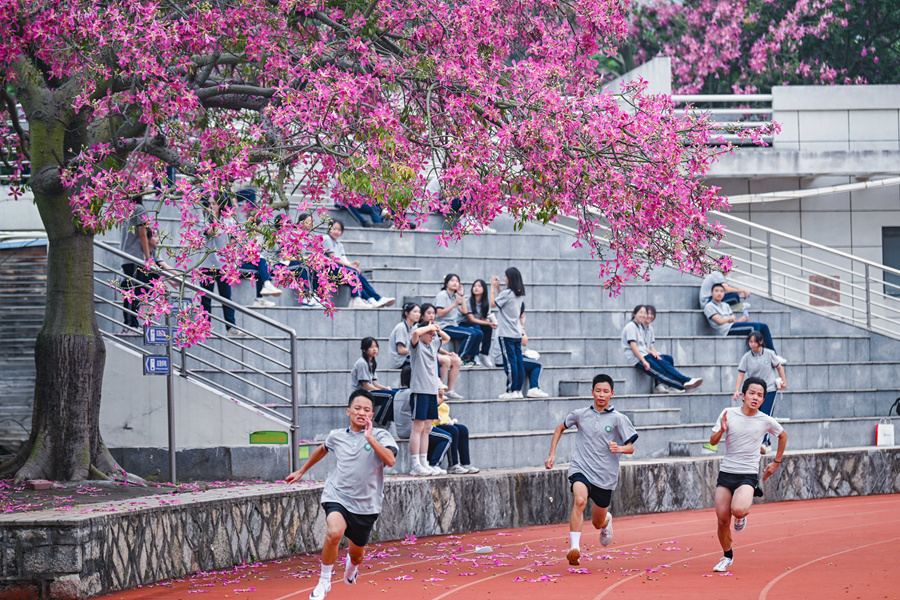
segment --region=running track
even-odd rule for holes
[[[714,574],[711,569],[722,554],[715,536],[715,518],[713,510],[694,511],[615,518],[613,544],[603,549],[589,521],[583,530],[581,566],[572,569],[564,559],[568,544],[567,524],[372,544],[355,587],[342,582],[344,550],[340,555],[328,600],[359,600],[363,598],[442,600],[482,599],[517,600],[644,598],[664,599],[713,598],[773,600],[824,599],[900,599],[900,567],[896,558],[900,543],[900,495],[883,495],[754,505],[745,530],[735,536],[735,562],[728,574]],[[109,595],[106,600],[219,600],[305,600],[318,580],[318,555],[304,555],[278,561],[204,574]],[[492,554],[475,554],[474,546],[491,545]]]

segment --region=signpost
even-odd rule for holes
[[[166,326],[144,326],[144,345],[166,345],[166,355],[149,355],[144,357],[143,368],[145,375],[167,375],[167,406],[170,482],[174,484],[176,480],[175,406],[174,401],[174,383],[172,369],[172,348],[174,333],[171,322],[171,313],[166,318]],[[171,308],[176,311],[192,304],[191,300],[177,299],[170,300]]]

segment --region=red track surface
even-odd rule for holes
[[[900,571],[896,556],[900,545],[900,494],[755,505],[744,531],[735,535],[735,562],[727,575],[711,572],[722,553],[715,536],[715,518],[713,510],[667,513],[614,519],[615,541],[604,549],[588,521],[583,532],[581,566],[572,569],[564,558],[569,543],[567,524],[439,537],[371,545],[356,586],[347,586],[342,581],[344,550],[340,554],[328,600],[371,598],[533,600],[553,598],[590,599],[617,598],[766,600],[831,599],[900,599]],[[107,596],[107,600],[184,600],[199,599],[305,600],[318,579],[318,555],[304,555],[288,559],[204,574]],[[474,547],[491,545],[493,554],[475,554]]]

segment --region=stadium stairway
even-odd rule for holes
[[[502,274],[509,265],[519,267],[525,280],[530,347],[540,352],[544,369],[540,386],[552,396],[546,399],[499,400],[505,381],[502,369],[464,369],[455,388],[466,399],[452,402],[452,416],[471,429],[473,461],[486,468],[540,466],[547,454],[551,432],[570,410],[589,403],[590,378],[601,371],[612,375],[616,383],[615,406],[633,419],[640,435],[633,458],[698,455],[720,410],[731,405],[738,361],[747,348],[743,338],[715,338],[697,307],[698,278],[665,267],[654,271],[648,282],[632,281],[619,296],[609,296],[597,279],[597,265],[585,249],[573,248],[571,237],[532,224],[514,233],[511,220],[502,216],[495,224],[498,233],[466,236],[459,244],[439,248],[435,238],[444,220],[433,215],[424,228],[407,232],[347,226],[342,239],[350,255],[371,273],[370,280],[380,294],[397,298],[395,307],[369,310],[342,309],[331,319],[315,309],[303,307],[287,292],[274,300],[278,306],[255,310],[296,330],[300,343],[300,438],[322,440],[330,429],[345,425],[344,405],[350,390],[349,371],[359,354],[359,339],[373,335],[385,354],[390,331],[400,318],[399,307],[405,299],[431,301],[448,271],[460,274],[467,291],[472,280]],[[774,414],[786,423],[794,450],[874,445],[875,426],[897,395],[900,366],[900,342],[790,306],[753,296],[751,318],[769,324],[779,353],[788,358],[788,389],[779,394]],[[650,378],[625,365],[619,335],[636,303],[656,305],[657,350],[674,355],[676,366],[687,375],[703,377],[704,385],[690,394],[652,395]],[[251,399],[267,381],[258,373],[229,368],[248,381],[234,390]],[[233,345],[225,340],[210,340],[206,361],[223,367]],[[252,283],[235,287],[233,299],[248,307],[254,298]],[[400,385],[398,371],[380,367],[380,382],[392,386]],[[242,322],[240,314],[237,322],[272,340],[284,336],[277,331]],[[263,359],[247,349],[240,358],[250,366],[262,367]],[[214,369],[200,365],[191,371],[213,380],[219,376]],[[570,436],[565,436],[558,456],[566,460]],[[289,372],[268,370],[267,374],[288,382]],[[260,352],[259,342],[247,341],[243,345]]]
[[[35,375],[34,352],[35,339],[42,325],[46,285],[46,241],[39,245],[22,243],[4,243],[0,249],[0,455],[16,450],[27,438],[31,428]]]

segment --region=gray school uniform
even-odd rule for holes
[[[452,326],[456,326],[461,322],[468,321],[461,313],[458,305],[442,317],[436,315],[435,322],[442,328]],[[434,307],[444,309],[453,305],[455,299],[447,290],[443,290],[436,295],[433,301]]]
[[[585,476],[592,485],[608,490],[615,490],[617,486],[620,454],[609,452],[609,442],[615,442],[620,445],[624,445],[637,439],[638,435],[634,427],[628,418],[611,407],[599,413],[592,405],[585,408],[575,410],[566,415],[565,427],[577,426],[575,449],[568,472],[569,476],[579,473]]]
[[[411,328],[404,319],[394,327],[390,335],[388,353],[389,351],[389,359],[390,367],[396,369],[402,367],[409,355],[400,355],[397,349],[397,345],[401,344],[409,351],[411,344],[410,338]]]
[[[714,272],[705,277],[701,285],[699,292],[699,301],[701,308],[705,308],[706,304],[711,300],[712,287],[717,284],[726,284],[727,282],[725,275],[720,272]]]
[[[775,381],[777,374],[776,367],[778,363],[776,359],[776,355],[771,349],[763,348],[759,354],[755,354],[752,350],[747,351],[741,359],[738,368],[739,372],[746,373],[746,378],[755,377],[765,380],[767,387],[767,393],[776,390]]]
[[[410,389],[412,393],[421,394],[437,395],[440,383],[438,376],[438,360],[437,355],[442,343],[440,338],[435,332],[433,341],[431,345],[425,344],[421,339],[416,345],[410,344],[411,374]]]
[[[706,304],[703,311],[708,320],[709,324],[717,336],[727,336],[733,324],[730,321],[720,325],[714,322],[712,317],[717,315],[726,319],[734,314],[731,308],[727,303],[711,301]]]
[[[395,393],[393,405],[394,415],[394,422],[398,438],[407,438],[411,435],[412,419],[411,390],[408,388],[402,388]]]
[[[330,235],[326,235],[322,237],[323,250],[327,254],[331,253],[338,259],[347,260],[347,256],[342,242],[334,240]]]
[[[144,264],[144,256],[138,232],[138,227],[145,224],[144,216],[148,211],[143,205],[135,204],[132,214],[122,225],[120,244],[120,249],[125,253],[135,258],[137,262],[123,263],[124,264]]]
[[[643,355],[648,354],[651,346],[654,344],[655,339],[652,329],[631,320],[626,325],[623,330],[621,338],[621,343],[626,362],[630,367],[639,364],[640,360],[636,357],[630,346],[629,342],[633,341],[637,344],[639,352]]]
[[[516,296],[511,289],[505,289],[496,296],[494,301],[498,309],[498,321],[497,334],[499,338],[512,338],[519,339],[523,336],[520,318],[523,308],[524,296]]]
[[[233,219],[223,219],[219,225],[219,234],[207,238],[205,246],[207,254],[203,260],[196,266],[201,268],[213,270],[220,270],[225,266],[218,254],[218,252],[226,246],[229,238],[228,234],[221,232],[221,227],[234,224]]]
[[[331,430],[323,445],[329,453],[333,453],[337,462],[327,479],[321,498],[321,503],[332,502],[338,503],[351,513],[361,515],[372,515],[381,513],[383,496],[383,473],[384,463],[373,450],[371,445],[366,441],[364,431],[354,432],[347,428]],[[397,444],[389,432],[383,429],[374,429],[373,435],[379,443],[397,454],[399,450]]]
[[[355,363],[350,374],[353,390],[359,389],[363,389],[362,382],[371,383],[377,382],[377,376],[371,371],[370,364],[361,356]]]

